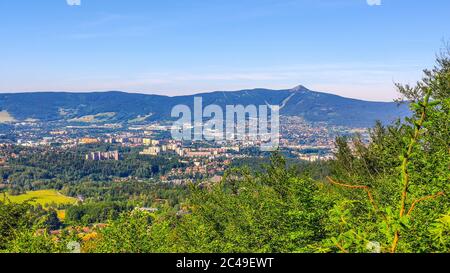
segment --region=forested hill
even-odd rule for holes
[[[135,94],[115,91],[105,92],[79,93],[53,92],[20,93],[0,94],[0,111],[4,117],[9,117],[9,121],[20,121],[31,119],[46,121],[64,120],[70,122],[87,122],[91,123],[112,122],[158,121],[170,119],[170,112],[173,106],[180,104],[193,105],[194,97],[200,95],[203,99],[203,105],[214,104],[222,106],[229,105],[248,104],[262,105],[269,104],[282,106],[281,115],[292,116],[300,116],[311,122],[325,122],[332,125],[343,125],[351,127],[370,127],[377,120],[387,123],[410,114],[407,105],[398,106],[395,102],[371,102],[341,97],[336,95],[312,91],[302,86],[291,89],[281,90],[257,89],[226,92],[222,91],[193,95],[172,97],[156,95]]]

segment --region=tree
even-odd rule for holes
[[[328,178],[330,184],[338,187],[341,196],[331,213],[331,224],[329,228],[335,235],[327,242],[338,250],[344,252],[368,252],[366,245],[375,241],[380,244],[380,251],[391,252],[449,251],[442,245],[434,244],[427,224],[435,221],[450,209],[449,195],[449,178],[450,110],[450,55],[448,51],[438,58],[437,65],[432,71],[425,71],[425,78],[414,87],[398,85],[398,89],[410,103],[413,115],[402,123],[398,123],[385,127],[378,124],[371,133],[372,140],[366,148],[357,138],[352,141],[352,150],[342,138],[337,141],[338,146],[337,161],[334,172],[334,178]]]
[[[276,153],[272,158],[272,163],[268,165],[263,173],[252,175],[245,169],[233,170],[229,172],[221,183],[200,188],[195,188],[185,206],[186,214],[181,217],[174,230],[178,251],[188,252],[306,252],[312,248],[311,246],[321,241],[324,236],[323,222],[326,214],[326,201],[319,193],[319,185],[310,179],[298,177],[296,173],[286,167],[286,161]]]

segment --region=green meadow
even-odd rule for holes
[[[28,201],[32,204],[39,204],[43,206],[53,204],[58,204],[56,205],[65,204],[75,204],[77,200],[74,198],[66,196],[62,194],[55,190],[40,190],[36,191],[31,191],[24,194],[13,196],[6,193],[6,198],[15,203],[22,203]]]

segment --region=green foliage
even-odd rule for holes
[[[65,239],[57,238],[51,235],[44,231],[39,232],[35,229],[27,229],[23,228],[25,229],[18,230],[17,236],[9,243],[8,247],[5,252],[12,253],[63,253],[68,252],[67,243],[71,240]]]
[[[116,202],[97,202],[95,203],[90,203],[74,206],[69,207],[66,211],[66,222],[71,224],[78,225],[88,225],[97,223],[101,223],[105,222],[109,220],[117,219],[121,212],[128,211],[133,208],[126,203]]]
[[[256,177],[252,177],[246,171],[232,172],[219,184],[206,191],[199,189],[194,192],[188,204],[191,214],[184,216],[178,225],[178,235],[181,251],[196,252],[297,252],[306,251],[310,245],[319,242],[324,235],[322,225],[326,210],[323,201],[320,197],[317,184],[311,180],[297,178],[284,166],[285,162],[282,158],[275,156],[271,165],[267,168],[266,172]],[[189,228],[193,225],[200,228],[196,229]]]
[[[438,66],[431,71],[425,71],[425,78],[414,87],[399,86],[399,90],[406,98],[414,100],[410,105],[414,114],[403,123],[398,123],[385,127],[378,123],[371,133],[371,142],[365,146],[358,137],[353,139],[350,146],[347,140],[341,138],[337,140],[337,159],[334,163],[333,174],[336,180],[343,181],[336,190],[340,195],[331,214],[328,230],[335,234],[325,243],[337,251],[348,252],[369,252],[368,244],[374,241],[380,244],[380,252],[449,252],[448,245],[436,242],[440,230],[444,229],[441,224],[438,229],[433,229],[434,237],[430,232],[429,225],[449,210],[450,178],[449,172],[450,160],[449,152],[450,136],[450,72],[450,55],[443,55],[438,61]],[[367,191],[374,197],[371,203]]]
[[[8,246],[9,242],[17,236],[18,230],[20,227],[29,225],[31,221],[31,218],[29,214],[30,205],[26,203],[22,204],[16,204],[1,202],[0,200],[0,250],[4,249]]]
[[[44,238],[35,238],[35,231],[39,229],[47,231],[55,230],[61,228],[61,223],[57,217],[55,210],[45,210],[39,206],[33,206],[28,203],[23,203],[19,204],[6,201],[0,201],[0,252],[17,252],[24,247],[29,244],[29,247],[36,247],[33,244],[47,243],[43,242],[51,237],[48,236]]]
[[[266,172],[254,177],[244,170],[236,170],[229,172],[223,182],[213,185],[193,186],[191,195],[178,213],[168,212],[158,214],[151,225],[145,215],[134,212],[122,216],[101,233],[98,245],[93,252],[255,252],[304,252],[310,250],[325,237],[323,222],[326,217],[326,200],[320,195],[317,183],[309,179],[301,179],[295,176],[293,171],[286,168],[284,159],[278,156],[274,156],[272,164],[267,167]]]
[[[80,148],[79,150],[73,149],[56,149],[17,147],[13,148],[5,148],[5,152],[10,153],[21,154],[21,157],[9,159],[9,168],[0,168],[0,178],[8,180],[10,184],[14,185],[13,194],[19,194],[25,191],[39,189],[39,185],[50,186],[57,189],[61,189],[64,185],[87,181],[110,181],[114,178],[126,178],[133,177],[139,179],[147,179],[152,178],[157,175],[165,173],[173,168],[183,166],[175,156],[171,158],[165,157],[148,157],[140,156],[136,150],[130,151],[126,150],[122,151],[123,160],[117,161],[95,161],[85,160],[84,155],[92,150]],[[95,146],[91,149],[107,150],[112,147],[97,147]]]
[[[135,211],[127,214],[122,214],[119,218],[101,232],[100,238],[96,242],[95,246],[89,251],[100,253],[140,253],[151,252],[152,239],[150,233],[150,229],[152,218],[148,213]]]
[[[450,213],[446,213],[448,214],[444,215],[434,223],[432,225],[429,230],[431,234],[433,241],[435,245],[434,247],[438,249],[450,249]]]

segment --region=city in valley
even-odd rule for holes
[[[118,176],[113,179],[124,181],[134,179],[173,184],[185,184],[190,182],[219,181],[227,168],[244,160],[256,160],[267,158],[271,154],[260,150],[261,141],[252,141],[248,140],[238,141],[181,141],[173,140],[170,133],[171,126],[168,122],[162,123],[123,124],[75,125],[58,122],[41,122],[33,120],[14,123],[11,130],[0,134],[0,163],[3,167],[7,167],[9,162],[38,153],[58,153],[62,151],[69,151],[76,155],[80,160],[89,161],[125,161],[131,158],[144,161],[159,158],[169,160],[176,163],[173,168],[160,170],[147,176]],[[342,126],[330,126],[318,123],[314,124],[307,122],[302,117],[282,117],[281,124],[280,151],[293,160],[312,162],[329,160],[333,158],[334,145],[335,137],[339,135],[351,135],[359,134],[366,138],[367,128],[350,128]],[[5,179],[1,184],[2,187],[8,187],[9,180]]]

